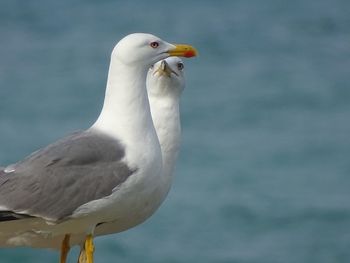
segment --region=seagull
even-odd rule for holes
[[[19,162],[6,166],[0,170],[0,247],[26,246],[40,248],[50,248],[61,249],[60,263],[65,263],[70,246],[77,244],[84,244],[86,263],[93,263],[94,244],[93,239],[97,226],[113,222],[118,225],[119,231],[126,230],[141,223],[151,216],[159,206],[169,186],[164,180],[162,170],[163,161],[160,146],[152,120],[145,84],[148,69],[153,64],[170,56],[194,57],[197,51],[191,46],[170,44],[151,34],[135,33],[125,37],[117,43],[112,52],[104,102],[101,113],[95,122],[89,129],[71,134],[33,153]],[[83,237],[79,240],[71,240],[71,236]]]
[[[157,63],[149,70],[147,78],[147,88],[150,105],[152,119],[154,124],[158,139],[160,143],[163,163],[162,175],[167,178],[168,186],[167,193],[170,189],[172,178],[178,154],[180,148],[181,136],[180,107],[180,98],[182,93],[185,88],[184,63],[179,57],[170,57]]]
[[[149,69],[147,77],[147,89],[153,123],[160,143],[163,163],[162,170],[163,190],[161,198],[158,199],[159,205],[163,202],[171,187],[172,177],[180,146],[181,128],[179,107],[181,94],[185,88],[184,65],[183,61],[177,57],[170,57],[156,63]],[[120,232],[118,221],[99,224],[95,229],[95,236],[105,235]],[[85,252],[85,247],[81,245],[81,249],[78,261],[80,263],[86,263]]]

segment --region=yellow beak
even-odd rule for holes
[[[188,58],[192,57],[197,56],[198,53],[196,49],[193,47],[189,45],[181,44],[174,44],[175,46],[175,48],[168,51],[168,54],[171,56],[187,57]]]
[[[154,76],[157,72],[160,75],[165,75],[163,76],[171,77],[172,72],[173,73],[178,76],[178,75],[175,71],[174,72],[165,60],[162,60],[160,65],[157,70],[155,70],[153,74]]]

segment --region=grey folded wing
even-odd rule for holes
[[[70,216],[78,207],[91,201],[109,196],[117,186],[121,185],[125,180],[135,172],[137,168],[131,168],[122,160],[126,151],[119,141],[102,134],[91,131],[84,131],[72,134],[32,154],[23,160],[0,171],[0,221],[12,220],[28,216],[41,217],[53,221],[61,221]]]

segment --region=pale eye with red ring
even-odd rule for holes
[[[177,64],[177,66],[178,70],[182,71],[184,68],[184,64],[180,62]]]
[[[156,41],[152,42],[151,41],[150,46],[153,48],[158,48],[159,47],[159,43]]]

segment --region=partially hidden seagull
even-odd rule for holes
[[[87,130],[74,133],[33,153],[21,161],[0,169],[0,247],[24,246],[61,249],[60,263],[65,263],[70,246],[83,243],[87,263],[93,263],[93,237],[98,226],[112,222],[117,225],[120,232],[141,223],[154,213],[163,199],[169,187],[163,177],[163,164],[161,150],[151,117],[145,84],[147,72],[151,65],[170,56],[178,56],[191,57],[196,55],[196,51],[192,46],[170,44],[151,34],[137,33],[126,36],[117,43],[112,53],[103,108],[96,122]],[[73,240],[73,236],[83,238]]]
[[[163,162],[162,171],[163,189],[158,205],[164,200],[171,186],[173,172],[177,158],[180,146],[181,133],[180,112],[180,101],[181,95],[185,87],[184,64],[180,58],[176,57],[170,57],[156,63],[149,69],[147,77],[147,88],[152,118],[160,144]],[[119,226],[118,221],[99,224],[95,229],[95,235],[103,235],[115,233],[121,231]],[[78,263],[86,263],[86,255],[84,246],[81,247]]]

